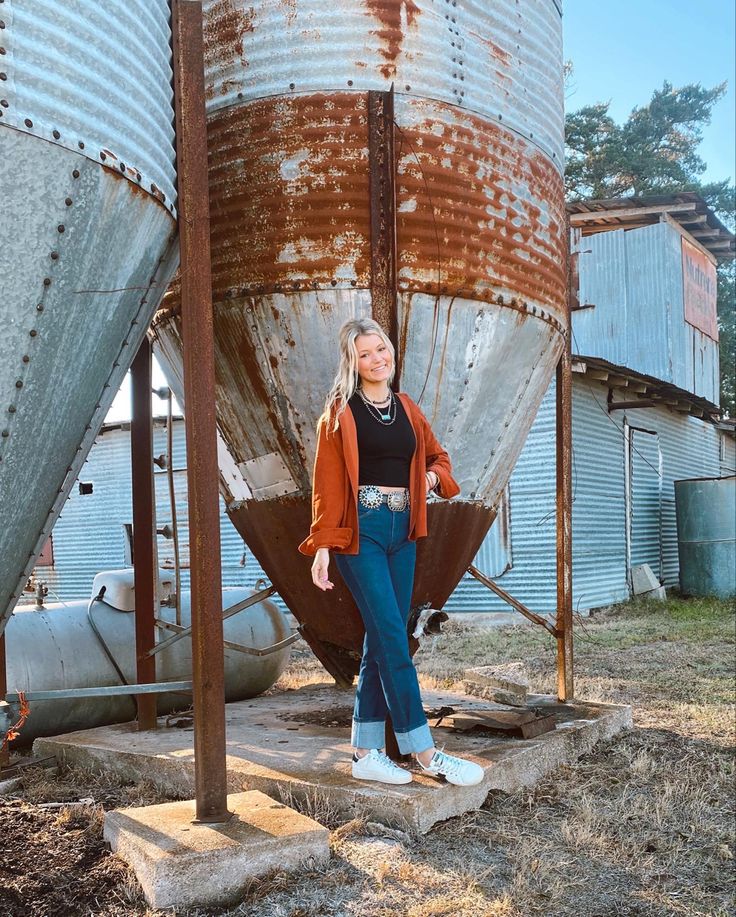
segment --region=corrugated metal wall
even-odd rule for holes
[[[627,599],[624,451],[624,421],[632,426],[633,504],[633,544],[646,546],[647,558],[632,551],[633,562],[651,562],[656,573],[660,553],[665,585],[678,585],[678,560],[673,480],[720,474],[720,440],[724,439],[733,465],[734,440],[692,416],[654,408],[607,413],[605,387],[575,373],[573,383],[573,605],[576,612]],[[509,483],[507,505],[501,504],[499,515],[476,559],[476,565],[520,600],[539,613],[552,614],[556,608],[555,469],[555,383],[550,386]],[[89,597],[93,577],[98,571],[126,566],[124,524],[132,521],[129,430],[116,428],[103,432],[92,449],[79,481],[93,483],[93,494],[82,496],[76,486],[54,530],[54,567],[37,567],[35,572],[61,600]],[[222,566],[224,586],[253,586],[264,573],[221,508]],[[445,607],[454,612],[508,612],[510,607],[471,577],[466,575]],[[178,420],[174,426],[174,462],[182,561],[188,564],[188,542],[184,423]],[[155,472],[159,528],[171,521],[166,474]],[[173,543],[159,536],[160,565],[172,565]],[[154,435],[154,455],[166,453],[166,429],[158,423]],[[655,469],[659,460],[661,450],[661,498]],[[182,570],[183,589],[189,589],[188,568]],[[639,435],[640,430],[654,431],[655,435]]]
[[[595,308],[582,310],[574,315],[575,351],[583,356],[598,357],[675,385],[717,404],[719,400],[718,345],[701,332],[684,321],[681,234],[665,222],[637,229],[608,231],[585,237],[580,242],[580,302],[594,304]]]
[[[33,575],[48,585],[51,597],[66,600],[89,597],[93,578],[98,571],[127,567],[124,525],[132,522],[132,506],[129,429],[116,427],[102,432],[92,448],[78,481],[93,484],[93,494],[81,495],[76,485],[53,531],[54,567],[38,566]],[[264,573],[228,519],[221,501],[222,580],[224,586],[253,586]],[[182,589],[189,590],[189,545],[186,477],[185,428],[182,420],[175,420],[173,443],[176,497],[182,567]],[[172,522],[167,477],[165,472],[155,469],[155,482],[157,509],[157,529]],[[158,536],[159,566],[173,568],[173,541]],[[166,427],[158,421],[154,427],[154,456],[166,453]]]
[[[623,418],[632,426],[657,433],[648,440],[634,436],[634,463],[635,513],[635,544],[648,547],[655,560],[655,573],[661,553],[663,580],[668,587],[678,585],[677,539],[673,481],[682,478],[719,474],[719,446],[717,429],[692,416],[672,412],[662,407],[607,413],[606,388],[577,373],[573,377],[573,606],[576,612],[627,599],[625,488]],[[510,543],[507,549],[514,562],[509,570],[497,578],[500,585],[536,612],[550,614],[556,611],[555,465],[555,382],[550,386],[510,480]],[[446,607],[453,611],[509,611],[510,607],[468,575],[461,582]],[[661,498],[659,493],[657,441],[661,455]],[[648,555],[633,562],[650,562]]]

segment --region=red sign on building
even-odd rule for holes
[[[706,255],[682,237],[682,254],[684,301],[684,317],[687,322],[707,335],[714,341],[718,341],[717,310],[717,279],[715,266]]]

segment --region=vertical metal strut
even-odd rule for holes
[[[135,603],[136,675],[139,684],[156,682],[156,661],[149,654],[155,643],[155,619],[158,583],[158,575],[155,544],[156,532],[153,468],[152,411],[151,403],[152,388],[151,346],[146,335],[131,366],[131,400],[132,406],[131,439],[132,492],[133,506],[133,552]],[[136,695],[139,730],[156,729],[157,701],[155,694]]]
[[[556,537],[557,575],[557,685],[558,699],[562,702],[571,702],[574,697],[573,670],[572,591],[572,342],[571,286],[574,280],[571,269],[570,246],[570,229],[568,220],[566,238],[566,250],[568,293],[564,303],[565,317],[564,348],[556,366]]]
[[[394,95],[393,88],[389,91],[368,91],[369,179],[371,236],[371,280],[372,316],[386,331],[396,350],[396,369],[393,387],[398,390],[401,368],[398,342],[397,295],[396,179],[394,113]]]
[[[216,434],[214,344],[211,274],[207,143],[204,78],[202,5],[198,0],[172,0],[172,27],[174,62],[183,357],[190,536],[196,821],[215,823],[228,820],[227,803],[223,634],[221,588],[221,565],[217,447]]]

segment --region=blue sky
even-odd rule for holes
[[[700,179],[707,181],[735,177],[736,96],[734,88],[736,13],[734,0],[575,0],[563,0],[564,58],[573,61],[574,72],[566,100],[568,112],[598,101],[611,101],[609,113],[618,123],[624,121],[634,107],[645,105],[666,79],[676,87],[697,82],[709,89],[727,79],[728,93],[714,106],[711,125],[704,130],[704,139],[697,152],[709,167]]]

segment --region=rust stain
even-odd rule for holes
[[[430,293],[451,292],[468,297],[501,287],[528,301],[561,309],[565,294],[564,247],[564,203],[562,177],[553,165],[517,134],[471,113],[445,110],[447,105],[420,102],[427,114],[414,125],[400,128],[399,178],[397,187],[398,213],[399,287],[408,281],[423,283]]]
[[[255,10],[253,6],[243,10],[237,7],[235,0],[216,0],[205,8],[203,26],[205,71],[218,73],[228,66],[237,63],[244,68],[249,66],[244,56],[243,40],[246,35],[254,30]],[[206,89],[206,98],[214,98],[215,86],[208,78]]]
[[[370,275],[370,226],[368,204],[367,101],[364,95],[341,93],[264,99],[216,112],[209,121],[210,194],[213,288],[216,299],[237,291],[279,288],[289,290],[293,284],[305,282],[321,287],[337,284],[367,287]]]
[[[346,287],[370,287],[370,230],[367,95],[348,92],[268,98],[217,111],[209,120],[209,152],[213,292],[216,301],[263,293]],[[443,103],[414,99],[399,117],[397,171],[398,288],[486,300],[500,293],[559,311],[565,298],[563,182],[554,165],[520,136],[492,121]]]
[[[386,62],[380,69],[383,76],[387,79],[396,76],[397,69],[396,62],[400,53],[405,34],[405,29],[411,28],[421,11],[418,5],[412,0],[366,0],[366,5],[369,12],[381,25],[375,33],[381,41],[383,46],[379,51]]]
[[[287,27],[291,27],[295,22],[297,15],[297,0],[281,0],[278,4],[284,10]]]

